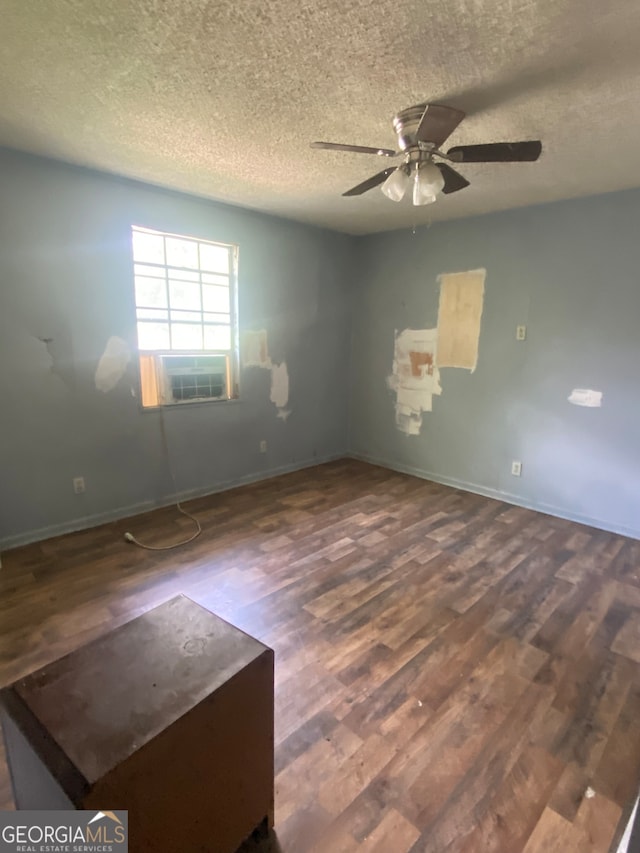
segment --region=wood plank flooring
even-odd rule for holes
[[[9,682],[182,591],[276,650],[276,835],[270,847],[288,853],[480,853],[600,853],[608,850],[640,784],[640,542],[567,522],[351,460],[344,460],[194,501],[188,505],[203,523],[204,535],[185,548],[160,554],[141,550],[123,541],[125,529],[151,544],[168,543],[191,531],[190,521],[168,509],[4,553],[0,581],[0,684]],[[11,797],[4,763],[0,755],[0,808],[10,808]]]

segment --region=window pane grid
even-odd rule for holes
[[[190,238],[145,231],[133,228],[134,271],[139,347],[145,350],[219,350],[230,351],[233,345],[233,325],[231,279],[233,267],[233,247]]]

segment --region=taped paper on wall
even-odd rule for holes
[[[441,394],[438,368],[436,363],[438,331],[434,329],[408,330],[396,333],[392,374],[387,381],[388,386],[396,395],[396,424],[399,429],[409,435],[418,435],[422,425],[422,413],[432,411],[432,396]]]
[[[573,389],[568,398],[569,402],[575,405],[585,407],[601,407],[603,393],[599,391],[595,391],[590,389]]]
[[[479,338],[483,305],[486,270],[479,269],[473,271],[443,274],[439,277],[440,291],[438,322],[438,366],[464,368],[474,372],[477,363]]]

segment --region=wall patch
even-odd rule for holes
[[[485,268],[464,272],[443,274],[439,277],[440,291],[438,322],[438,366],[464,368],[474,372],[477,363],[478,349],[486,273]]]
[[[249,330],[244,333],[242,339],[242,361],[244,367],[261,367],[267,369],[271,368],[271,361],[268,353],[267,334],[266,330],[253,331]]]
[[[97,389],[105,393],[113,390],[124,375],[131,357],[131,353],[128,344],[123,339],[113,335],[108,341],[95,372],[95,384]]]
[[[62,381],[68,390],[75,391],[76,383],[75,367],[73,355],[73,347],[70,333],[68,327],[64,326],[55,329],[55,337],[49,336],[38,336],[37,339],[44,345],[49,361],[49,367],[50,373]]]
[[[289,377],[286,362],[282,363],[271,367],[271,386],[270,397],[271,401],[276,407],[278,411],[277,416],[285,421],[291,412],[286,408],[289,396]]]
[[[585,407],[602,407],[602,402],[603,392],[589,389],[573,389],[567,400],[574,405]]]
[[[277,409],[277,417],[285,421],[291,413],[287,406],[289,395],[289,377],[286,362],[276,363],[272,362],[268,352],[267,331],[263,330],[254,331],[250,330],[245,332],[242,337],[242,363],[244,368],[258,368],[269,370],[271,375],[270,399]]]
[[[399,430],[409,435],[418,435],[422,425],[422,412],[432,411],[432,396],[441,394],[437,361],[438,329],[412,330],[408,329],[401,332],[396,332],[392,374],[387,381],[388,386],[396,395],[396,424]]]

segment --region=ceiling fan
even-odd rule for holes
[[[379,185],[386,196],[396,202],[401,201],[413,180],[413,205],[425,205],[435,201],[440,192],[450,194],[468,187],[470,182],[447,163],[525,162],[538,160],[542,149],[541,141],[505,142],[456,146],[445,152],[439,149],[465,117],[465,113],[458,109],[442,105],[423,103],[403,110],[394,117],[393,126],[398,138],[399,151],[388,149],[328,142],[312,142],[312,148],[371,154],[384,157],[393,157],[403,154],[403,164],[385,169],[343,193],[343,196],[357,196]],[[436,162],[434,158],[438,158],[447,162]]]

